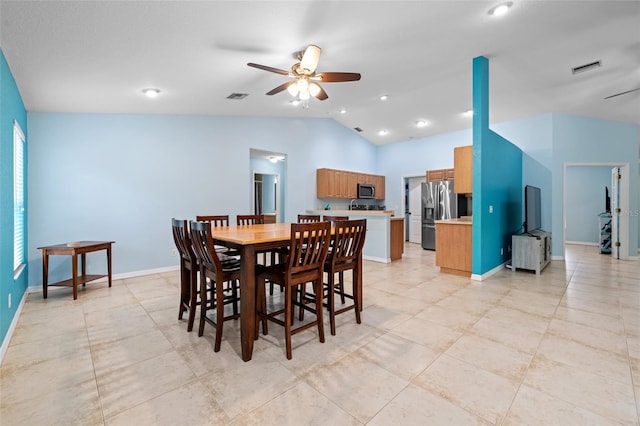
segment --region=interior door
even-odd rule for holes
[[[621,171],[619,167],[614,167],[612,170],[612,183],[611,206],[611,213],[612,217],[611,222],[611,256],[616,259],[620,259],[620,187]]]
[[[408,218],[409,228],[409,242],[414,243],[421,244],[422,238],[421,197],[422,197],[421,190],[421,184],[426,181],[425,175],[421,177],[417,177],[409,178],[408,182],[409,186],[408,194],[409,196],[409,209],[408,213],[409,219]]]

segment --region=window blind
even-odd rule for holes
[[[25,137],[18,123],[14,121],[14,273],[25,261],[25,202],[24,179],[25,181],[24,159]]]

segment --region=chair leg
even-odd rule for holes
[[[212,291],[215,293],[216,305],[216,335],[215,339],[214,352],[219,352],[221,345],[221,340],[223,331],[224,317],[224,302],[223,283],[213,282],[211,284]]]
[[[291,329],[292,316],[292,291],[295,291],[291,286],[287,285],[285,289],[285,297],[284,318],[285,338],[286,350],[286,354],[288,360],[292,359]]]
[[[239,301],[238,294],[238,281],[236,280],[229,283],[232,287],[233,307],[233,313],[236,318],[235,318],[237,321],[238,311],[238,299]]]
[[[334,274],[330,273],[328,275],[327,308],[329,313],[330,321],[330,331],[332,335],[336,335],[335,314],[335,307],[334,305],[335,301],[335,297],[334,288],[335,290]]]
[[[189,293],[189,285],[187,282],[188,276],[186,272],[186,268],[184,266],[181,261],[180,268],[180,293],[181,291],[180,300],[180,306],[178,319],[181,320],[183,319],[183,315],[186,310],[188,310],[186,306],[189,302],[190,298]]]
[[[203,334],[204,330],[206,313],[208,304],[207,291],[206,278],[201,271],[200,280],[200,318],[198,335],[200,338]]]
[[[323,312],[323,285],[322,278],[314,281],[315,301],[316,318],[318,330],[319,338],[320,343],[324,343],[325,339],[324,335]]]
[[[256,285],[256,324],[254,336],[254,339],[258,340],[259,334],[259,326],[262,322],[263,335],[268,335],[268,329],[266,315],[267,315],[266,302],[266,297],[265,290],[266,280],[257,280]]]
[[[345,302],[344,283],[344,272],[340,271],[342,272],[339,272],[339,290],[341,297],[341,301],[344,306]]]
[[[358,273],[356,268],[353,269],[353,277],[352,281],[353,291],[354,307],[356,318],[357,325],[361,323],[361,312],[360,299],[361,301],[360,294],[356,280],[356,277]]]
[[[198,272],[194,270],[189,272],[188,276],[189,282],[189,314],[187,330],[188,332],[192,331],[195,320],[195,316],[196,308],[198,293]]]

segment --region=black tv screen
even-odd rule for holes
[[[541,229],[541,201],[540,188],[529,185],[527,185],[524,192],[525,204],[525,219],[524,232],[527,233]]]

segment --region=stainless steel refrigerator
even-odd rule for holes
[[[434,182],[422,183],[422,249],[435,250],[436,235],[435,220],[449,219],[458,217],[458,195],[453,192],[453,181],[436,181]]]

